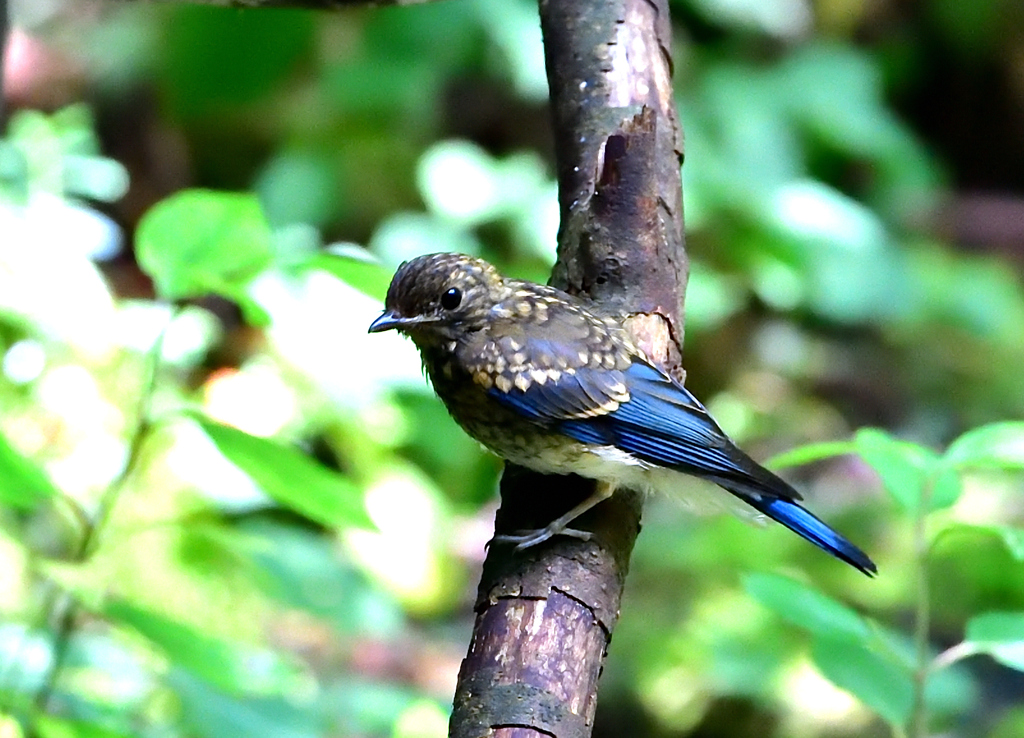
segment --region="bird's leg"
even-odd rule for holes
[[[497,534],[493,536],[492,543],[508,543],[515,544],[516,550],[523,550],[543,542],[557,535],[563,535],[588,540],[593,536],[590,532],[566,527],[574,520],[601,502],[612,496],[615,490],[615,485],[609,482],[599,481],[591,495],[564,514],[560,516],[543,528],[520,531],[515,534]]]

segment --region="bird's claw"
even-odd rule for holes
[[[548,526],[544,528],[517,531],[513,534],[495,534],[488,544],[515,544],[515,551],[521,551],[544,542],[557,535],[564,535],[586,541],[591,539],[593,535],[591,532],[573,528]]]

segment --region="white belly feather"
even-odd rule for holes
[[[663,494],[682,503],[687,509],[696,514],[711,514],[730,513],[750,522],[764,523],[764,516],[729,492],[713,484],[671,469],[650,464],[627,452],[613,446],[585,446],[580,443],[579,452],[568,458],[564,449],[551,449],[523,459],[510,459],[516,463],[542,473],[561,474],[571,473],[612,484],[616,488],[630,488],[649,494]]]

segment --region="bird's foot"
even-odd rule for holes
[[[563,535],[586,541],[592,539],[592,532],[552,524],[544,528],[518,531],[513,534],[495,534],[488,545],[492,543],[503,544],[515,544],[515,550],[520,551],[544,542],[557,535]]]

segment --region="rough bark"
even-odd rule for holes
[[[667,0],[540,0],[555,137],[561,212],[558,259],[551,282],[574,293],[589,296],[605,310],[621,313],[648,354],[681,378],[682,299],[689,268],[683,242],[681,180],[682,139],[671,89],[670,32]],[[561,537],[520,553],[501,545],[490,548],[479,589],[472,640],[460,673],[450,731],[452,738],[552,736],[556,738],[583,738],[592,734],[598,680],[616,621],[629,558],[639,529],[641,499],[635,492],[620,491],[573,524],[594,534],[590,541]],[[593,483],[576,477],[546,477],[509,466],[502,481],[502,503],[495,530],[505,533],[543,526],[590,493]]]

